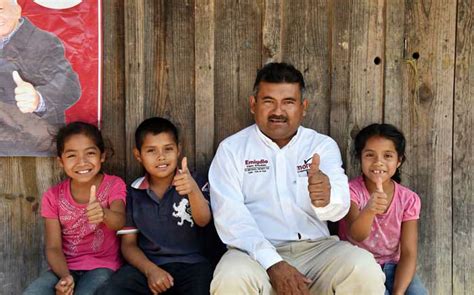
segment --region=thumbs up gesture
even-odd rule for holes
[[[388,198],[386,194],[383,189],[383,185],[382,178],[377,176],[376,181],[376,191],[372,193],[371,197],[366,207],[368,209],[373,213],[376,214],[383,214],[387,209],[389,204],[388,202]]]
[[[187,164],[187,158],[183,157],[181,165],[181,169],[179,169],[173,180],[173,184],[175,188],[179,195],[184,196],[189,194],[199,189],[196,183],[190,173]]]
[[[40,102],[40,98],[38,93],[32,84],[27,82],[23,80],[17,71],[13,71],[12,76],[16,86],[14,90],[15,94],[15,98],[17,106],[22,113],[32,113],[37,109]]]
[[[87,215],[89,223],[94,224],[98,224],[104,221],[105,215],[104,210],[101,206],[96,197],[96,186],[92,184],[90,191],[90,196],[89,203],[86,209],[87,211]]]
[[[320,158],[319,154],[315,153],[312,158],[312,162],[310,166],[308,173],[308,189],[313,206],[318,207],[324,207],[328,205],[330,201],[330,191],[331,187],[330,185],[329,178],[324,173],[319,170],[320,162]]]

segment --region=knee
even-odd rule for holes
[[[271,290],[271,285],[265,270],[256,262],[246,257],[242,257],[242,259],[235,259],[229,255],[217,265],[211,285],[211,294],[267,294],[267,290]]]
[[[372,284],[375,286],[380,286],[384,284],[385,280],[385,276],[382,269],[378,263],[377,263],[372,254],[365,250],[358,248],[354,247],[355,249],[350,257],[347,263],[351,263],[351,275],[354,280],[359,280],[364,282],[369,285]],[[368,281],[367,278],[372,278]]]
[[[365,294],[379,294],[378,291],[373,293],[373,290],[380,290],[380,291],[385,289],[385,275],[382,269],[379,264],[375,260],[373,255],[369,252],[360,248],[354,247],[354,249],[351,253],[347,258],[348,269],[350,272],[350,281],[358,283],[355,284],[361,284],[363,281],[363,288],[368,292]]]
[[[219,268],[219,264],[215,271],[213,276],[212,283],[214,285],[230,287],[235,285],[236,286],[242,285],[242,283],[247,281],[251,279],[252,275],[250,269],[244,265],[237,263],[231,266],[225,266],[223,265]]]

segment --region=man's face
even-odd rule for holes
[[[280,148],[286,145],[295,134],[304,116],[308,104],[307,99],[303,100],[301,91],[298,83],[278,83],[260,82],[259,84],[257,96],[250,96],[250,108],[254,116],[255,121],[260,130],[268,137],[274,141]]]
[[[0,0],[0,37],[5,37],[9,35],[15,28],[21,16],[21,9],[19,5],[13,4],[11,0]]]

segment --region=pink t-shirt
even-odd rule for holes
[[[363,242],[357,242],[351,239],[348,233],[347,224],[343,218],[339,223],[339,235],[342,240],[346,240],[372,253],[379,264],[384,264],[388,262],[398,263],[400,256],[399,242],[401,235],[401,226],[404,221],[419,219],[421,203],[418,195],[404,186],[394,182],[395,184],[393,199],[386,213],[381,215],[377,214],[373,221],[370,235]],[[366,206],[370,198],[370,195],[366,187],[362,175],[349,182],[351,201],[357,205],[360,211]]]
[[[58,219],[61,225],[62,243],[63,250],[69,270],[89,270],[99,268],[108,268],[116,271],[121,265],[121,261],[119,249],[119,241],[116,235],[116,231],[109,229],[104,223],[94,224],[89,224],[86,214],[86,208],[88,204],[79,204],[72,198],[70,187],[70,178],[52,187],[43,195],[41,215],[45,218]],[[122,200],[125,204],[126,198],[126,186],[123,180],[116,176],[104,174],[104,178],[97,191],[97,199],[103,208],[109,208],[111,203],[115,200]]]

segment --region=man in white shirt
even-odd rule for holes
[[[302,74],[291,65],[283,63],[266,64],[258,73],[254,86],[254,95],[250,97],[250,109],[257,123],[225,139],[220,145],[210,168],[209,177],[211,192],[211,202],[216,227],[220,237],[229,248],[216,268],[211,286],[211,294],[383,294],[385,289],[383,272],[370,253],[330,236],[326,221],[338,221],[348,213],[350,202],[347,178],[342,167],[340,152],[334,140],[313,130],[300,126],[309,102],[303,96],[305,84]]]

